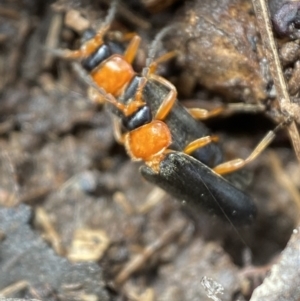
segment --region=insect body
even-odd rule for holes
[[[171,132],[172,136],[172,142],[170,148],[177,151],[183,151],[189,143],[199,138],[207,136],[210,134],[209,130],[203,123],[198,121],[189,114],[189,112],[176,100],[168,114],[164,120]],[[162,102],[167,96],[169,92],[169,88],[162,84],[154,80],[147,80],[143,90],[142,96],[144,100],[150,108],[152,112],[157,112]],[[221,163],[223,159],[222,151],[218,143],[216,141],[196,149],[189,154],[210,167],[216,166]],[[137,75],[119,101],[126,104],[134,97],[140,81],[142,77]]]
[[[220,164],[222,160],[222,152],[217,144],[218,138],[210,135],[208,129],[192,117],[205,118],[215,114],[196,109],[191,109],[192,115],[177,102],[177,92],[174,86],[165,79],[155,74],[157,64],[169,58],[173,55],[167,54],[150,63],[141,76],[136,74],[132,68],[132,64],[138,48],[140,40],[139,36],[134,36],[123,54],[117,53],[114,43],[106,43],[102,39],[109,26],[105,26],[97,32],[93,38],[84,43],[80,50],[57,50],[57,54],[65,58],[74,59],[80,59],[82,66],[89,74],[87,81],[91,83],[90,94],[95,101],[110,103],[113,111],[120,119],[115,125],[115,136],[120,143],[124,144],[128,154],[134,161],[144,161],[146,165],[141,167],[141,173],[149,181],[159,186],[177,198],[198,207],[204,207],[210,212],[229,219],[235,223],[250,223],[255,215],[256,209],[250,196],[236,188],[221,175],[238,170],[256,157],[270,142],[274,136],[274,132],[270,132],[255,149],[246,160],[238,159]]]
[[[250,196],[238,189],[225,179],[213,171],[210,167],[220,164],[222,160],[222,154],[219,145],[212,141],[214,137],[208,138],[209,130],[200,122],[195,120],[181,104],[176,101],[171,110],[164,120],[170,130],[172,137],[172,142],[169,147],[172,151],[167,150],[155,169],[149,164],[140,168],[141,174],[149,181],[160,187],[179,200],[183,200],[194,208],[205,209],[212,214],[229,219],[232,223],[239,224],[246,224],[251,222],[255,216],[256,212],[256,208]],[[158,109],[167,92],[166,88],[153,80],[149,80],[146,84],[143,90],[143,98],[150,107],[152,112],[156,112]],[[183,152],[184,149],[188,149],[187,145],[191,145],[196,141],[195,151],[189,151],[190,156]],[[202,140],[203,147],[200,146]]]

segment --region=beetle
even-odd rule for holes
[[[153,166],[145,160],[146,164],[140,167],[140,171],[143,177],[148,181],[160,187],[176,198],[184,201],[193,208],[204,209],[211,214],[217,215],[228,220],[235,225],[248,224],[252,222],[256,214],[256,208],[252,199],[249,195],[236,187],[221,175],[226,175],[241,168],[256,158],[269,144],[275,136],[275,132],[280,129],[283,125],[279,125],[274,131],[270,131],[254,150],[246,160],[238,159],[223,163],[222,151],[214,136],[209,136],[209,131],[204,124],[200,122],[191,116],[186,108],[184,107],[176,100],[172,108],[168,113],[163,120],[166,124],[171,133],[172,141],[168,148],[164,150],[164,155],[159,161],[159,165]],[[146,104],[153,113],[160,111],[162,103],[169,90],[162,84],[152,79],[146,81],[145,85],[142,89],[142,97]],[[131,103],[135,101],[139,86],[135,83],[136,89],[130,89],[130,95],[127,95],[125,103]],[[127,153],[134,159],[131,153],[131,146],[125,143]],[[143,77],[136,77],[136,80]]]
[[[270,131],[246,159],[237,159],[222,163],[222,151],[217,143],[218,137],[210,135],[207,127],[196,119],[202,119],[219,114],[224,108],[217,109],[211,112],[199,109],[185,109],[177,100],[177,92],[175,87],[166,79],[155,74],[156,68],[158,64],[172,57],[175,53],[168,53],[157,59],[150,61],[141,74],[137,74],[132,66],[140,41],[140,36],[134,35],[124,53],[120,53],[119,48],[115,42],[105,42],[104,37],[109,28],[107,21],[92,38],[83,43],[80,49],[73,51],[67,49],[54,51],[55,54],[66,59],[80,60],[81,64],[79,71],[81,75],[90,86],[89,93],[93,101],[109,103],[112,111],[118,118],[114,125],[115,138],[122,144],[133,161],[142,161],[146,164],[140,168],[141,173],[145,179],[160,187],[179,200],[183,200],[195,207],[205,208],[209,212],[225,218],[235,224],[248,224],[253,220],[256,214],[256,208],[251,197],[237,188],[222,176],[240,169],[253,160],[272,141],[279,126],[274,131]]]

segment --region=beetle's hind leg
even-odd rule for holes
[[[221,115],[226,115],[238,113],[256,113],[265,111],[265,106],[261,104],[251,104],[237,103],[233,103],[235,104],[222,105],[215,108],[211,110],[208,110],[200,108],[187,108],[188,111],[195,119],[204,120]]]
[[[187,109],[190,114],[191,114],[193,118],[201,120],[205,120],[219,115],[223,113],[225,111],[225,107],[223,105],[212,110],[208,110],[200,108],[193,108]]]
[[[184,148],[183,152],[189,155],[198,149],[204,147],[209,144],[214,142],[218,142],[219,140],[218,136],[214,136],[214,135],[212,136],[205,136],[195,140],[191,142]]]
[[[242,168],[246,165],[251,162],[266,149],[268,145],[272,142],[276,135],[277,134],[275,133],[291,121],[288,120],[284,122],[283,122],[276,127],[273,131],[269,131],[266,135],[260,142],[246,159],[243,159],[239,158],[220,164],[213,168],[214,171],[219,174],[222,175],[233,172]]]

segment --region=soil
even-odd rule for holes
[[[0,8],[0,297],[48,300],[100,300],[210,300],[209,295],[217,296],[222,300],[248,300],[285,247],[299,219],[299,167],[285,130],[280,131],[271,146],[238,175],[245,191],[251,195],[257,207],[258,215],[254,224],[238,227],[204,211],[195,211],[144,180],[139,172],[140,162],[132,162],[123,147],[114,140],[111,113],[106,106],[93,103],[87,95],[87,85],[73,69],[71,62],[55,57],[50,49],[78,49],[84,29],[100,25],[107,15],[109,1],[69,0],[48,1],[28,0],[3,0]],[[258,104],[266,107],[265,112],[253,113],[244,112],[215,117],[205,122],[208,128],[219,137],[226,159],[246,158],[264,135],[275,127],[279,115],[269,74],[262,66],[264,61],[250,1],[234,0],[219,1],[217,7],[210,1],[166,1],[166,5],[160,6],[158,1],[135,0],[120,4],[108,35],[109,40],[133,31],[142,37],[142,43],[133,66],[139,73],[145,65],[149,47],[157,33],[167,26],[179,26],[158,47],[157,55],[175,49],[179,51],[176,58],[159,66],[157,73],[174,83],[179,93],[178,97],[183,105],[209,109],[230,103]],[[285,65],[287,77],[292,78],[295,60]],[[300,91],[293,80],[291,84],[295,95]],[[222,286],[225,292],[219,295]],[[281,48],[285,42],[279,41]]]

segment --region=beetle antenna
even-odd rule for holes
[[[119,2],[119,0],[113,0],[111,4],[107,14],[105,20],[102,22],[101,27],[109,27],[112,22],[113,19],[115,18],[117,6]]]
[[[146,65],[147,67],[153,62],[156,55],[156,53],[158,49],[161,44],[162,39],[166,36],[173,30],[179,27],[180,23],[175,23],[175,24],[168,26],[164,28],[156,35],[149,48],[148,57],[146,61]]]

